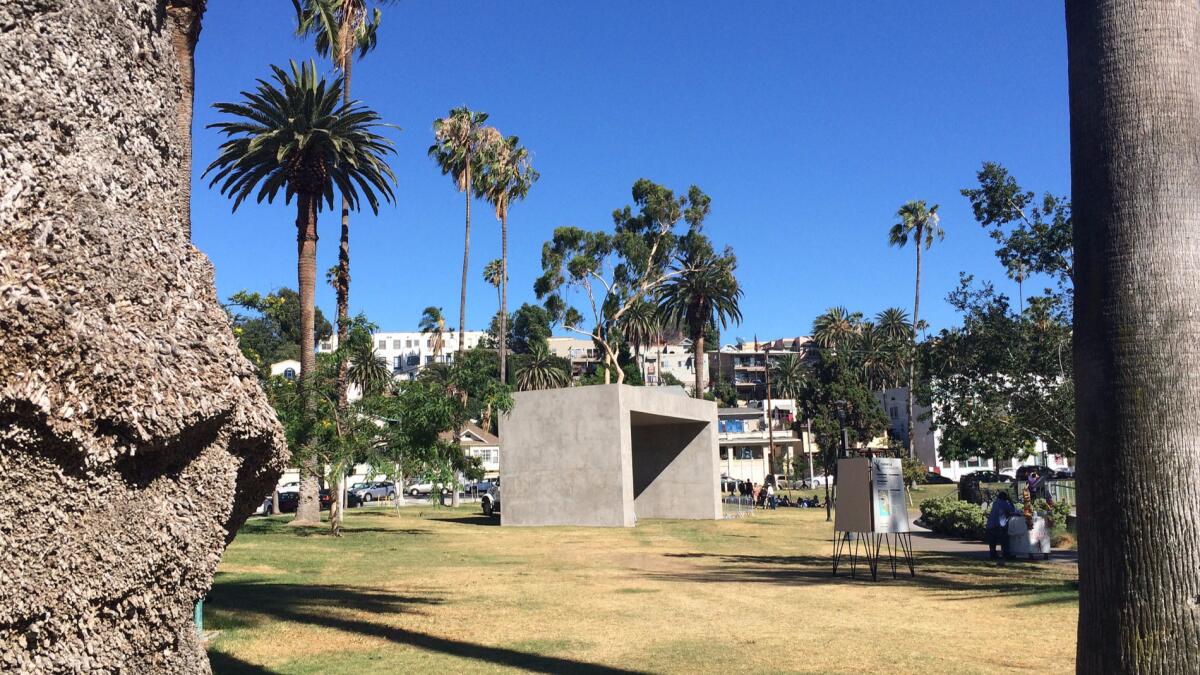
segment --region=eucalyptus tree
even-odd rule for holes
[[[532,166],[530,152],[520,144],[517,136],[508,136],[503,142],[491,144],[484,152],[483,170],[479,177],[481,195],[492,204],[501,226],[501,268],[499,276],[500,308],[500,334],[507,337],[507,305],[508,257],[507,253],[508,213],[512,202],[525,199],[532,186],[541,176]],[[502,382],[507,382],[507,339],[501,339],[499,344],[500,378]]]
[[[214,173],[210,186],[220,185],[219,192],[233,199],[233,211],[257,189],[256,200],[271,203],[282,190],[286,204],[295,199],[298,252],[297,270],[301,309],[301,336],[299,395],[306,411],[312,403],[305,386],[306,376],[315,368],[314,319],[318,212],[325,206],[332,208],[335,187],[347,198],[351,209],[358,209],[363,200],[377,214],[380,200],[393,201],[395,177],[385,159],[394,149],[392,142],[375,131],[383,125],[377,113],[359,103],[339,104],[340,77],[330,85],[316,73],[315,63],[292,64],[289,72],[272,65],[274,83],[259,79],[256,93],[244,92],[241,102],[214,104],[217,111],[233,119],[208,125],[228,137],[203,175]],[[316,471],[311,462],[300,467],[305,471],[296,521],[301,524],[319,522]]]
[[[366,0],[292,0],[297,22],[296,35],[313,39],[318,55],[329,59],[342,76],[342,99],[345,106],[350,104],[353,57],[356,51],[360,59],[375,48],[382,14],[377,6],[370,14]],[[338,265],[332,282],[335,290],[337,332],[339,345],[347,339],[350,322],[349,309],[350,276],[349,237],[350,201],[342,194]],[[348,363],[344,360],[339,363],[337,383],[339,405],[344,407],[347,403]]]
[[[1200,396],[1200,312],[1200,236],[1200,162],[1197,157],[1200,113],[1200,6],[1190,0],[1067,0],[1066,7],[1074,250],[1074,354],[1077,401],[1080,593],[1076,670],[1081,673],[1200,673],[1200,457],[1200,439],[1195,432],[1195,402]]]
[[[471,201],[480,191],[477,178],[482,171],[486,153],[495,146],[503,142],[501,135],[495,129],[484,124],[488,118],[487,113],[473,111],[465,107],[450,109],[448,117],[436,119],[433,124],[435,143],[428,148],[428,155],[436,161],[443,175],[450,175],[459,191],[465,195],[465,223],[463,267],[461,281],[458,339],[458,352],[465,352],[465,336],[467,289],[469,266],[471,220]]]
[[[515,377],[517,389],[522,391],[568,387],[570,381],[570,373],[562,368],[555,358],[549,351],[545,344],[535,343],[532,347],[530,353],[524,357],[516,370]]]
[[[938,213],[939,205],[928,207],[924,200],[914,200],[906,203],[898,210],[897,216],[900,220],[889,229],[889,244],[902,248],[911,240],[916,251],[916,264],[914,306],[912,318],[913,322],[913,340],[915,344],[919,321],[920,288],[922,265],[922,250],[928,250],[934,242],[944,239],[944,231],[941,226]],[[908,391],[906,399],[906,417],[909,431],[913,426],[913,407],[915,380],[915,359],[911,359],[909,366]],[[915,456],[910,432],[905,443],[910,457]]]
[[[663,285],[658,294],[660,311],[667,321],[684,327],[693,344],[695,377],[694,394],[697,398],[703,397],[703,378],[705,358],[704,337],[707,327],[719,325],[724,328],[730,323],[740,323],[742,316],[738,305],[742,292],[735,276],[736,259],[731,249],[727,248],[722,254],[717,254],[705,235],[696,230],[686,235],[671,267],[676,274]]]
[[[605,384],[615,371],[618,383],[624,383],[625,375],[618,362],[619,328],[624,316],[637,303],[656,299],[659,289],[669,280],[683,273],[683,269],[672,266],[680,247],[680,235],[674,231],[681,220],[686,221],[690,231],[698,231],[708,211],[710,199],[697,186],[691,186],[687,195],[678,197],[669,189],[646,179],[640,179],[633,184],[632,195],[638,212],[628,205],[613,212],[614,232],[568,227],[557,228],[542,249],[542,274],[535,283],[535,294],[544,302],[554,321],[568,330],[592,339],[603,352]],[[590,309],[592,326],[590,330],[583,328],[584,316],[567,302],[567,293],[573,290],[583,292]]]

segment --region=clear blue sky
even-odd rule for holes
[[[512,207],[510,219],[510,308],[533,299],[532,284],[540,272],[540,247],[556,226],[610,227],[612,210],[629,202],[633,180],[644,176],[682,192],[694,182],[713,197],[707,232],[718,245],[731,244],[738,255],[745,321],[722,338],[806,334],[816,313],[836,304],[871,314],[890,305],[912,309],[914,250],[888,247],[885,235],[900,204],[914,198],[940,204],[946,239],[926,256],[921,313],[936,329],[957,321],[944,299],[962,269],[1016,294],[993,256],[994,247],[959,194],[985,159],[1002,162],[1031,190],[1069,193],[1068,121],[1064,22],[1060,3],[1029,0],[1008,3],[626,2],[437,2],[414,0],[386,6],[377,50],[354,66],[354,94],[399,127],[394,168],[399,180],[397,206],[352,217],[352,312],[363,311],[385,330],[413,330],[423,307],[439,304],[457,324],[464,201],[426,156],[433,120],[459,104],[486,111],[502,133],[520,135],[542,176],[527,200]],[[249,204],[230,214],[230,203],[198,179],[220,140],[203,126],[215,120],[212,102],[234,100],[273,64],[311,56],[311,46],[294,38],[291,4],[285,0],[210,0],[197,53],[193,212],[193,241],[213,260],[221,298],[241,289],[264,291],[296,284],[294,208]],[[483,264],[499,255],[499,227],[488,205],[475,203],[467,328],[483,328],[497,309],[495,291],[480,278]],[[324,211],[320,227],[318,305],[331,316],[334,300],[322,273],[336,262],[337,215]]]

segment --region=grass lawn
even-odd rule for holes
[[[226,552],[206,608],[206,629],[220,631],[208,646],[215,673],[250,673],[671,672],[688,673],[775,672],[1073,672],[1077,597],[1073,565],[1024,563],[1001,567],[959,557],[918,553],[916,579],[868,581],[830,577],[831,531],[821,510],[786,509],[728,521],[644,521],[635,528],[501,528],[476,513],[474,506],[460,509],[352,510],[345,536],[336,540],[321,530],[297,530],[284,525],[286,518],[252,519]]]

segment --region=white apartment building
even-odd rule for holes
[[[695,382],[695,362],[692,342],[686,338],[678,343],[646,346],[642,348],[642,359],[645,370],[646,385],[660,385],[663,374],[670,374],[680,381],[686,390],[692,390]],[[707,358],[701,360],[701,385],[703,390],[707,390],[709,382]]]
[[[941,435],[939,431],[932,430],[929,418],[929,408],[914,402],[913,417],[913,445],[915,453],[932,472],[938,473],[957,482],[965,475],[977,471],[987,470],[1010,472],[1023,465],[1042,464],[1057,470],[1069,468],[1070,464],[1067,457],[1047,453],[1045,443],[1037,441],[1034,454],[1022,460],[1014,459],[997,462],[991,459],[975,457],[964,460],[950,460],[941,457],[939,450]],[[875,393],[891,422],[891,434],[903,443],[908,436],[907,410],[907,387],[898,387]]]
[[[818,448],[806,432],[795,432],[794,427],[796,403],[789,399],[777,399],[770,402],[771,418],[769,422],[765,400],[754,407],[738,408],[719,408],[718,416],[719,467],[724,477],[762,484],[767,474],[782,474],[790,476],[794,474],[794,457],[806,456],[812,459]],[[809,478],[812,464],[807,461],[796,479]],[[772,438],[775,446],[772,452]]]
[[[437,362],[451,364],[458,349],[458,331],[448,332],[443,335],[443,343],[440,354],[435,355],[434,343],[435,337],[414,330],[413,332],[380,332],[372,335],[375,346],[375,353],[386,360],[394,375],[402,378],[413,379],[424,366]],[[466,331],[464,335],[465,349],[471,349],[480,344],[488,334],[483,331]],[[322,340],[318,346],[318,352],[328,352],[337,348],[337,338],[334,334],[327,340]]]

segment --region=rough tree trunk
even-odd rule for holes
[[[465,215],[464,255],[460,295],[460,311],[458,333],[459,338],[457,350],[460,358],[465,348],[465,327],[470,243],[472,186],[470,162],[472,161],[468,152],[466,161],[465,176]]]
[[[340,349],[348,340],[349,319],[350,255],[349,236],[350,204],[346,196],[342,194],[341,205],[341,225],[339,243],[338,268],[336,278],[336,315],[338,344]],[[336,385],[338,407],[343,410],[348,406],[348,360],[343,358],[338,365]],[[343,102],[348,104],[350,100],[350,86],[352,59],[344,56],[341,66],[344,75],[343,88]]]
[[[204,3],[127,0],[120,2],[58,2],[7,0],[0,2],[0,71],[6,79],[0,102],[0,336],[0,521],[3,525],[0,595],[0,673],[209,673],[209,664],[192,622],[194,604],[207,593],[227,542],[275,483],[287,457],[282,431],[249,363],[240,353],[214,289],[212,265],[189,241],[191,57]]]
[[[507,213],[501,214],[502,244],[500,294],[500,309],[501,313],[500,322],[499,357],[500,363],[500,382],[507,385],[507,276]]]
[[[702,373],[700,361],[704,353],[704,339],[703,330],[693,339],[694,357],[694,398],[703,398],[702,379]]]
[[[906,396],[906,408],[907,430],[905,443],[908,456],[912,459],[915,455],[913,440],[914,434],[914,395],[917,355],[916,351],[917,341],[917,328],[919,320],[920,283],[921,279],[921,266],[922,228],[918,225],[915,231],[916,237],[916,265],[915,288],[911,352],[909,356],[909,375]]]
[[[1074,315],[1078,461],[1080,595],[1077,670],[1082,673],[1200,673],[1200,440],[1195,431],[1195,406],[1200,397],[1200,115],[1200,13],[1194,0],[1067,0],[1067,12],[1076,293]]]
[[[301,309],[301,337],[300,352],[301,371],[298,382],[298,390],[305,415],[311,415],[313,407],[312,392],[308,384],[315,371],[316,363],[314,324],[317,234],[317,195],[300,195],[297,199],[298,286]],[[319,465],[312,448],[305,448],[299,465],[300,481],[296,516],[291,525],[318,525],[320,521],[319,486],[318,479]]]

